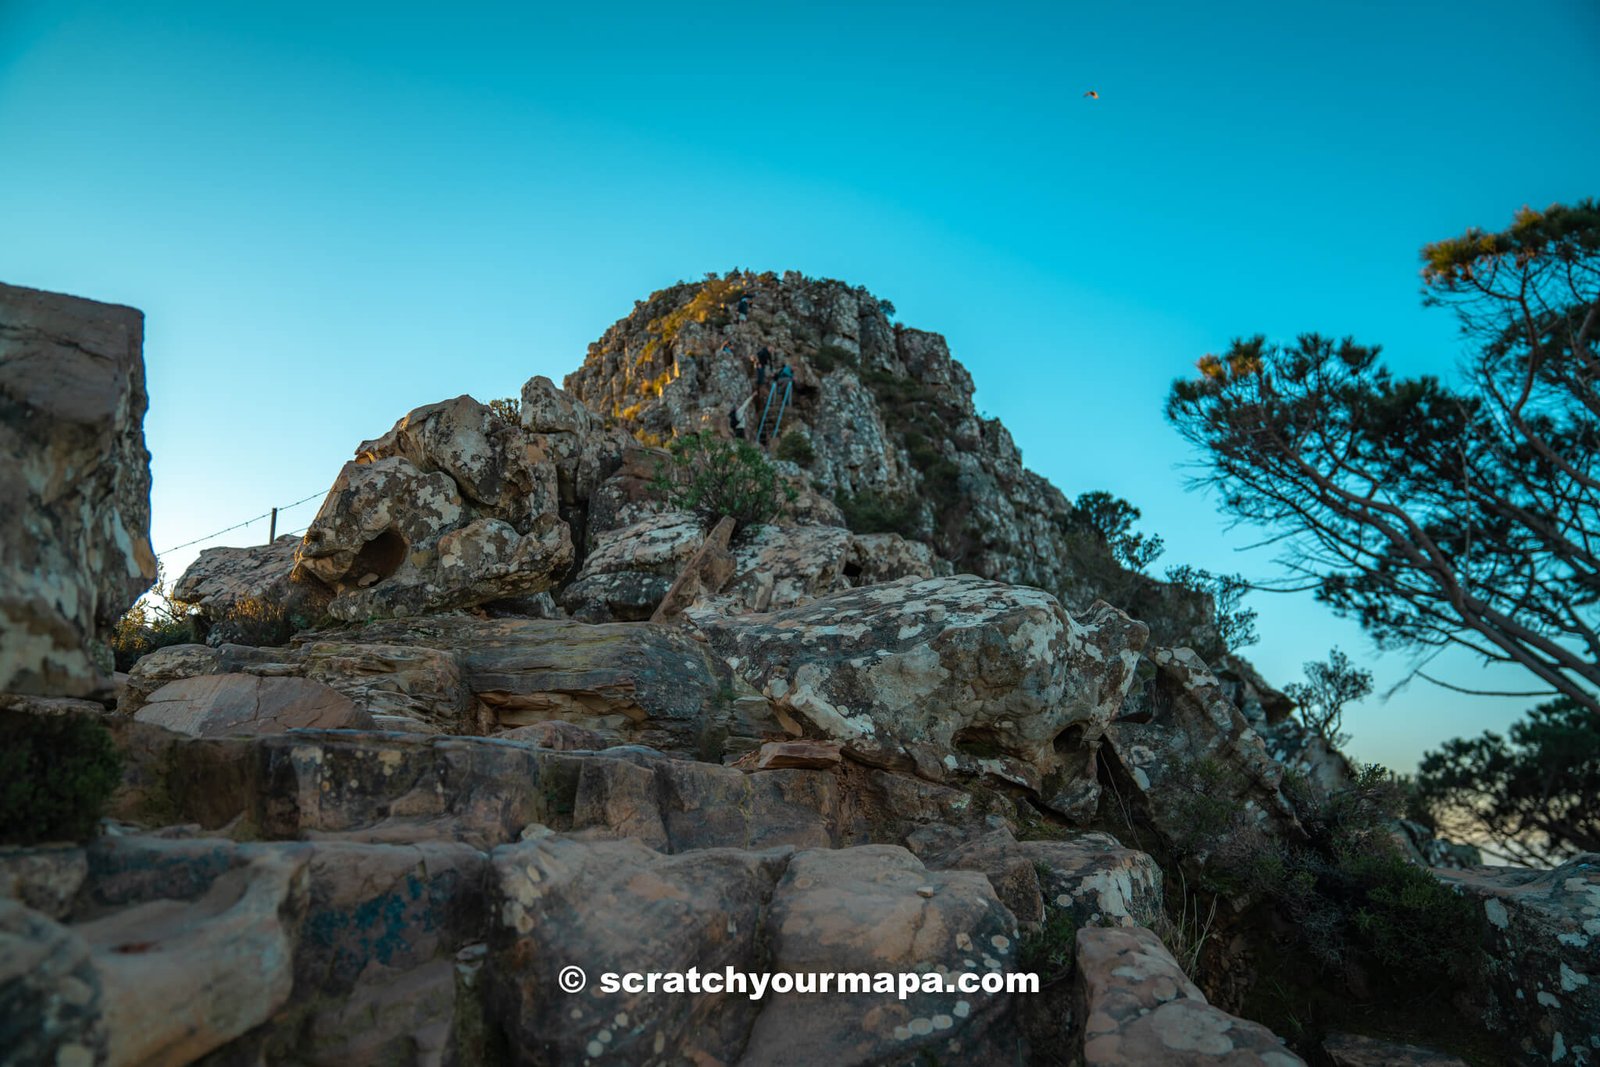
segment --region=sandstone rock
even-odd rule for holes
[[[338,691],[371,716],[376,729],[462,734],[485,734],[493,720],[481,712],[463,676],[461,652],[400,644],[373,644],[348,642],[332,637],[307,643],[296,657],[297,674]]]
[[[57,846],[25,849],[0,849],[0,897],[13,899],[52,919],[59,920],[67,914],[89,871],[83,849]]]
[[[726,516],[719,520],[693,555],[688,558],[650,618],[653,623],[664,623],[679,616],[685,609],[698,602],[716,596],[734,576],[738,563],[729,548],[735,525],[733,518]]]
[[[1357,1034],[1335,1033],[1325,1039],[1322,1046],[1334,1067],[1467,1067],[1466,1062],[1454,1056],[1424,1047],[1381,1040]]]
[[[1072,610],[1083,610],[1100,598],[1152,623],[1162,644],[1189,644],[1209,651],[1217,642],[1207,598],[1120,568],[1106,547],[1073,523],[1071,502],[1049,482],[1024,468],[1014,439],[997,420],[980,418],[972,403],[973,381],[939,335],[891,324],[879,301],[864,290],[833,280],[738,272],[709,283],[683,283],[652,294],[590,347],[585,363],[564,381],[569,395],[643,436],[663,441],[721,423],[754,394],[751,354],[764,345],[793,370],[797,387],[783,426],[810,440],[817,458],[805,471],[806,490],[840,499],[870,496],[912,508],[906,532],[931,542],[934,552],[964,573],[1050,590]],[[742,322],[727,313],[741,290],[761,309]],[[620,493],[605,491],[596,511],[616,511]],[[801,522],[839,524],[819,513]],[[727,341],[737,353],[731,360],[718,354]],[[760,418],[746,410],[748,428]]]
[[[1485,963],[1488,976],[1484,1021],[1490,1029],[1510,1036],[1531,1062],[1578,1063],[1600,1060],[1600,854],[1586,852],[1550,870],[1482,866],[1460,871],[1438,870],[1434,873],[1460,892],[1481,903],[1486,921]]]
[[[313,576],[336,592],[327,611],[344,620],[415,614],[540,593],[557,583],[574,561],[570,530],[558,514],[557,474],[541,443],[469,397],[414,410],[383,438],[362,444],[355,462],[346,464],[305,536],[294,573]]]
[[[561,594],[562,604],[573,617],[586,622],[641,621],[649,619],[673,583],[673,579],[701,547],[707,537],[699,519],[684,512],[668,511],[648,516],[626,526],[596,534],[593,548],[575,579]]]
[[[231,672],[270,677],[296,676],[317,680],[343,693],[385,728],[425,732],[488,733],[496,726],[513,727],[556,718],[610,736],[677,751],[721,757],[721,747],[740,737],[754,743],[781,730],[764,700],[733,682],[731,696],[726,668],[689,635],[645,624],[586,625],[571,620],[489,619],[450,615],[388,621],[308,639],[295,649],[258,649],[241,646],[171,646],[139,660],[118,711],[136,713],[157,687],[177,679]]]
[[[1084,928],[1077,933],[1078,982],[1084,1025],[1082,1060],[1086,1067],[1155,1064],[1185,1065],[1224,1064],[1240,1067],[1291,1067],[1305,1062],[1287,1050],[1276,1036],[1258,1024],[1234,1017],[1208,1004],[1196,986],[1184,974],[1156,936],[1147,929]]]
[[[110,1065],[186,1064],[265,1022],[286,1003],[293,985],[291,943],[279,912],[292,907],[305,859],[269,854],[217,877],[203,896],[192,902],[173,900],[150,901],[74,927],[90,945],[102,988],[101,1008]]]
[[[1061,769],[1053,742],[1073,726],[1091,746],[1123,698],[1145,629],[1104,605],[1088,616],[1071,619],[1049,594],[961,576],[923,581],[908,579],[838,594],[781,612],[730,618],[692,611],[691,618],[733,670],[817,736],[841,741],[861,758],[913,766],[933,775],[962,766],[955,753],[965,747],[1010,756],[1051,773]],[[1073,776],[1091,775],[1080,788],[1087,795],[1094,791],[1089,763],[1066,768]]]
[[[173,681],[153,693],[135,717],[139,721],[197,737],[217,737],[238,734],[270,733],[302,728],[343,729],[372,729],[374,720],[337,691],[316,682],[298,678],[265,678],[244,674],[221,674]]]
[[[0,284],[0,501],[0,618],[0,692],[79,697],[105,688],[111,664],[101,637],[154,581],[157,563],[149,540],[149,461],[142,426],[147,404],[142,354],[143,318],[135,309]]]
[[[1269,756],[1261,740],[1203,662],[1189,649],[1147,649],[1142,683],[1133,688],[1122,714],[1105,729],[1107,748],[1118,773],[1143,800],[1155,829],[1173,845],[1204,863],[1216,843],[1199,839],[1190,812],[1190,798],[1202,794],[1214,803],[1224,802],[1236,812],[1235,823],[1224,831],[1230,838],[1257,831],[1277,836],[1298,834],[1296,815],[1280,791],[1284,767]]]
[[[370,463],[400,456],[419,472],[443,472],[452,481],[469,508],[480,517],[498,519],[522,532],[537,516],[556,513],[558,500],[555,470],[539,437],[521,432],[520,428],[500,418],[487,406],[465,395],[412,410],[382,437],[357,447],[358,462]]]
[[[608,973],[761,970],[755,942],[765,904],[781,871],[784,855],[718,849],[665,857],[634,841],[585,842],[551,836],[497,850],[492,860],[490,958],[487,993],[497,1015],[506,1022],[512,1057],[519,1062],[566,1063],[611,1056],[620,1062],[643,1062],[670,1052],[673,1061],[734,1062],[761,1004],[746,996],[728,992],[691,996],[602,991],[601,976]],[[562,970],[578,965],[589,974],[586,988],[574,993],[559,984]]]
[[[16,901],[0,898],[0,1021],[6,1062],[18,1064],[52,1064],[64,1067],[90,1067],[105,1060],[106,1035],[100,1017],[102,998],[100,978],[91,960],[89,946],[80,935]]]
[[[793,768],[824,769],[838,765],[842,760],[840,742],[800,740],[796,741],[764,743],[757,752],[751,769],[759,771]]]
[[[1040,922],[1048,909],[1067,912],[1076,926],[1143,926],[1164,910],[1162,871],[1147,854],[1124,848],[1107,833],[1081,833],[1065,839],[1017,841],[1009,830],[1001,829],[970,840],[929,860],[930,866],[984,872],[1003,901],[1020,922]]]
[[[204,549],[172,587],[172,599],[199,607],[211,619],[223,616],[234,610],[242,602],[255,602],[314,617],[326,604],[329,594],[319,581],[291,582],[295,556],[301,543],[300,536],[284,535],[267,545],[248,547],[217,547]]]
[[[844,572],[853,586],[878,584],[908,577],[927,578],[947,576],[951,573],[950,564],[935,555],[931,546],[921,541],[909,540],[895,533],[854,534]]]
[[[951,974],[1012,971],[1017,945],[1015,922],[982,876],[966,871],[927,871],[912,854],[894,846],[868,846],[850,849],[801,851],[792,857],[774,893],[766,923],[771,945],[770,970],[794,974],[914,972]],[[749,1035],[742,1062],[772,1064],[913,1062],[921,1055],[964,1062],[981,1062],[987,1032],[1009,1005],[1004,993],[919,991],[902,1000],[895,994],[855,992],[778,993],[767,997]]]
[[[784,610],[851,587],[846,574],[853,538],[848,530],[838,527],[812,526],[783,526],[768,524],[751,528],[733,548],[734,576],[719,595],[706,602],[723,614]]]
[[[495,735],[498,740],[519,742],[557,751],[568,751],[579,750],[596,751],[622,742],[621,737],[609,737],[597,731],[558,720],[549,720],[513,728]]]

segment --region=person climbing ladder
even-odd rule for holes
[[[777,436],[782,419],[792,395],[794,376],[788,364],[784,363],[773,379],[761,419],[756,432],[756,442],[758,446],[764,446]],[[771,415],[771,430],[766,429]]]
[[[755,387],[757,394],[765,386],[767,372],[771,363],[772,357],[768,348],[764,344],[757,352],[753,358],[756,371],[756,380]]]

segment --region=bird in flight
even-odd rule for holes
[[[1083,96],[1097,101],[1100,98],[1098,92],[1093,90],[1089,90],[1084,93]]]

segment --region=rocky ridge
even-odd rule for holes
[[[1346,788],[1352,768],[1287,721],[1288,704],[1242,661],[1213,655],[1204,602],[1116,566],[1108,548],[1072,525],[1066,497],[1024,469],[1005,429],[971,413],[971,381],[935,335],[900,328],[865,290],[792,276],[742,275],[659,292],[605,334],[564,390],[532,378],[515,413],[464,396],[418,409],[356,449],[302,541],[206,553],[176,587],[220,621],[241,601],[324,617],[279,648],[230,643],[171,645],[138,660],[112,706],[69,699],[71,683],[0,698],[0,715],[92,717],[110,729],[124,766],[102,833],[86,842],[0,849],[0,996],[11,1059],[24,1063],[386,1064],[391,1063],[1301,1063],[1298,1052],[1243,1012],[1235,973],[1253,965],[1240,928],[1205,931],[1187,913],[1187,883],[1225,859],[1191,847],[1197,768],[1217,768],[1205,799],[1252,835],[1297,847],[1308,838],[1295,790]],[[1540,880],[1486,867],[1452,876],[1492,929],[1485,1019],[1522,1062],[1586,1062],[1599,1047],[1591,983],[1600,862],[1588,856]],[[785,518],[741,532],[661,507],[648,488],[662,439],[712,426],[752,392],[749,366],[715,355],[723,342],[769,345],[796,370],[793,430],[811,443],[812,466],[778,462],[797,497]],[[687,971],[1041,974],[1042,992],[604,994],[598,974]],[[1443,1063],[1438,1054],[1356,1034],[1295,1044],[1308,1060]],[[921,502],[896,533],[849,528],[863,502]],[[57,565],[96,582],[120,558],[97,546]],[[126,398],[99,433],[127,441],[138,401]],[[585,966],[590,985],[570,993],[561,971]]]

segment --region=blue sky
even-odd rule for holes
[[[738,266],[843,278],[893,300],[906,324],[942,332],[977,379],[979,409],[1006,421],[1030,465],[1070,493],[1103,487],[1133,500],[1169,545],[1165,559],[1270,578],[1273,562],[1183,482],[1188,449],[1160,416],[1168,383],[1235,335],[1319,330],[1381,343],[1401,371],[1449,374],[1461,354],[1451,319],[1418,303],[1417,248],[1472,225],[1500,228],[1515,209],[1600,193],[1600,7],[1590,1],[1263,3],[500,5],[0,1],[0,280],[130,304],[146,311],[155,545],[161,550],[325,488],[353,448],[414,406],[461,393],[506,397],[536,372],[561,380],[606,327],[655,287]],[[1405,769],[1442,738],[1503,726],[1525,702],[1455,696],[1417,683],[1351,713],[1352,753]],[[1406,673],[1404,655],[1376,656],[1358,630],[1301,597],[1255,595],[1264,640],[1247,653],[1280,685],[1337,642],[1391,683]],[[1467,660],[1448,661],[1461,685],[1497,684]],[[309,523],[315,501],[285,514],[285,530]],[[266,537],[262,523],[216,544]],[[167,558],[175,575],[197,548]],[[1498,684],[1533,688],[1513,672]]]

